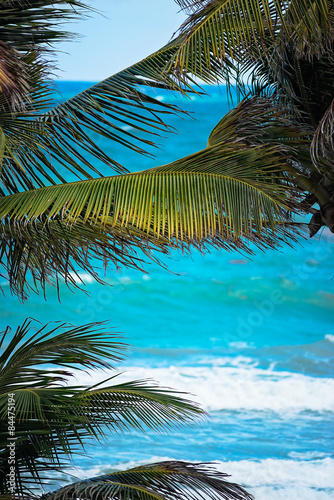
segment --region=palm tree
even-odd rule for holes
[[[121,359],[126,346],[120,342],[120,337],[107,331],[101,322],[78,327],[50,324],[32,330],[31,321],[26,321],[10,339],[9,330],[2,335],[1,344],[5,346],[0,357],[0,493],[3,498],[17,495],[21,498],[38,499],[43,491],[60,482],[60,476],[54,480],[58,472],[63,474],[72,462],[72,457],[83,449],[88,440],[98,441],[105,438],[106,431],[121,433],[136,430],[171,428],[201,417],[206,413],[194,403],[183,398],[181,393],[160,387],[150,382],[141,380],[117,383],[118,373],[90,387],[69,384],[70,378],[74,376],[73,370],[111,370]],[[56,499],[80,498],[85,499],[98,498],[133,499],[165,499],[200,498],[203,493],[211,498],[234,499],[252,499],[241,487],[225,480],[225,476],[206,465],[172,461],[152,464],[121,472],[116,472],[67,485],[57,491],[45,493],[43,498]]]
[[[288,197],[295,211],[305,214],[312,213],[309,228],[311,238],[324,225],[334,232],[333,121],[334,24],[333,19],[334,5],[332,1],[316,0],[250,0],[238,2],[234,0],[177,0],[178,5],[188,11],[189,16],[178,32],[181,42],[169,66],[169,71],[195,74],[210,83],[223,80],[229,88],[235,85],[244,99],[235,110],[246,111],[240,114],[238,125],[225,140],[247,142],[249,146],[259,143],[274,146],[279,141],[282,146],[288,143],[294,149],[294,156],[289,149],[282,151],[287,161],[279,173],[290,181],[292,190]],[[280,116],[280,122],[275,121],[274,114]],[[251,125],[247,135],[247,124]],[[313,208],[316,203],[320,208]],[[256,123],[258,130],[253,129]]]
[[[143,263],[137,251],[148,258],[159,261],[159,252],[167,253],[172,247],[188,251],[193,247],[203,251],[210,246],[231,250],[239,249],[252,253],[252,244],[262,248],[275,247],[296,237],[296,226],[292,224],[291,213],[300,197],[300,191],[291,172],[300,169],[299,163],[304,157],[308,161],[308,137],[303,128],[280,103],[269,103],[262,97],[247,99],[221,121],[211,136],[206,149],[166,165],[141,172],[131,173],[114,158],[110,158],[92,139],[97,133],[144,155],[153,144],[152,140],[163,130],[169,130],[164,117],[182,111],[177,107],[156,101],[143,90],[147,86],[187,93],[197,91],[193,76],[207,81],[234,76],[238,65],[218,41],[212,49],[211,25],[204,22],[204,30],[195,28],[207,11],[224,2],[178,2],[195,9],[187,24],[169,44],[142,61],[95,85],[65,102],[52,107],[51,93],[45,44],[51,45],[66,34],[58,28],[59,20],[76,14],[85,8],[80,1],[10,0],[10,8],[1,8],[0,19],[4,48],[2,84],[0,123],[1,128],[2,182],[0,203],[1,229],[0,252],[4,275],[9,281],[12,291],[25,299],[30,289],[52,282],[57,286],[60,278],[73,287],[79,281],[75,275],[80,268],[101,280],[91,263],[91,255],[100,258],[105,264],[111,261],[116,268],[124,265],[142,268]],[[118,174],[103,178],[98,167],[99,163],[113,169]],[[76,175],[80,180],[68,183],[60,170]],[[254,118],[250,130],[246,121],[250,115]],[[244,46],[244,39],[238,34],[239,46]],[[123,124],[131,125],[132,131],[122,128]],[[269,126],[270,134],[264,133],[264,128]]]

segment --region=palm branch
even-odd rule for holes
[[[240,486],[226,480],[227,474],[219,472],[208,464],[195,464],[186,462],[166,461],[137,467],[126,471],[116,472],[84,480],[64,487],[52,493],[42,496],[43,500],[68,500],[74,498],[85,500],[96,498],[106,499],[110,498],[126,500],[193,500],[206,498],[214,500],[218,499],[229,500],[252,500],[253,496],[249,494]]]
[[[188,0],[176,0],[183,8],[190,9],[191,14],[181,27],[177,35],[183,39],[173,61],[176,66],[198,76],[202,75],[210,81],[221,80],[222,74],[218,70],[217,61],[220,65],[222,70],[228,60],[243,64],[251,59],[255,64],[254,53],[262,59],[266,58],[277,65],[279,60],[273,61],[273,49],[272,42],[274,42],[274,50],[283,50],[290,45],[294,46],[300,56],[311,58],[319,57],[332,47],[333,29],[333,4],[324,0],[317,0],[313,3],[309,0],[263,0],[259,1],[211,0],[194,1]]]
[[[55,151],[58,146],[63,150],[69,149],[73,156],[78,158],[83,163],[87,157],[87,153],[117,171],[122,172],[127,171],[119,163],[106,155],[97,145],[97,141],[92,139],[93,133],[111,140],[140,154],[149,154],[147,149],[155,145],[154,141],[163,133],[172,130],[165,122],[166,115],[182,111],[176,106],[159,101],[145,92],[145,88],[156,88],[182,92],[186,89],[191,90],[184,78],[179,84],[176,79],[164,72],[168,62],[179,46],[177,39],[150,56],[128,68],[96,84],[70,99],[57,105],[40,118],[52,137]],[[85,154],[85,158],[79,155]],[[75,149],[73,139],[75,139]]]
[[[176,1],[191,14],[179,31],[178,36],[182,39],[178,50],[169,66],[169,71],[187,72],[203,78],[207,82],[224,80],[228,87],[235,84],[244,96],[251,90],[253,94],[265,97],[288,109],[294,120],[309,136],[309,142],[312,146],[308,160],[300,164],[295,174],[295,183],[306,195],[299,208],[305,212],[313,211],[315,219],[310,226],[310,235],[315,234],[314,229],[326,225],[334,231],[333,174],[331,160],[333,153],[330,136],[332,128],[331,108],[333,99],[332,80],[333,71],[334,3],[321,0],[312,1],[281,0],[252,2],[236,2],[232,0],[210,0],[204,1],[178,0]],[[316,203],[320,204],[320,212],[311,207]]]
[[[77,0],[30,0],[23,3],[19,0],[13,0],[0,10],[0,23],[3,44],[0,48],[2,63],[2,91],[0,100],[1,156],[3,167],[0,178],[2,186],[0,194],[4,195],[65,181],[67,171],[79,178],[92,178],[92,174],[101,176],[101,166],[111,167],[115,172],[127,172],[126,168],[99,148],[99,137],[104,137],[141,154],[147,154],[160,135],[171,130],[164,119],[171,113],[182,112],[177,106],[160,102],[145,91],[144,87],[177,91],[191,90],[184,77],[180,83],[175,77],[164,72],[166,65],[177,49],[179,40],[175,40],[142,61],[96,84],[65,102],[54,105],[54,86],[49,82],[50,64],[45,58],[44,50],[47,44],[52,46],[60,39],[71,37],[70,33],[61,30],[58,24],[84,13],[87,6]],[[14,97],[21,106],[13,106]],[[12,101],[7,99],[8,92],[12,97]]]
[[[34,50],[21,58],[26,67],[26,76],[29,92],[24,98],[24,107],[14,112],[4,96],[0,99],[0,124],[2,131],[2,169],[0,191],[2,195],[16,193],[24,189],[32,189],[59,182],[66,182],[66,173],[69,172],[79,178],[90,178],[94,175],[101,175],[101,166],[105,165],[117,172],[124,173],[128,170],[98,146],[99,135],[141,154],[150,154],[147,149],[156,145],[151,138],[155,140],[163,133],[172,130],[165,122],[165,117],[172,113],[178,113],[182,110],[176,106],[159,101],[143,91],[144,87],[162,88],[174,91],[190,90],[188,83],[180,84],[172,77],[167,77],[163,73],[164,68],[177,47],[177,42],[173,42],[142,61],[106,79],[64,102],[52,107],[52,98],[54,94],[54,87],[48,80],[44,62]]]
[[[111,260],[116,267],[125,266],[141,268],[143,263],[136,250],[142,250],[147,258],[154,258],[153,248],[166,253],[170,247],[187,251],[193,246],[203,251],[208,245],[231,250],[239,249],[251,253],[250,243],[263,248],[272,247],[293,237],[290,230],[291,218],[289,211],[293,210],[299,197],[299,187],[294,183],[293,174],[305,179],[296,165],[309,162],[309,138],[284,108],[270,104],[266,99],[252,98],[244,101],[221,120],[211,133],[206,149],[166,165],[141,172],[47,187],[32,191],[20,193],[0,199],[0,215],[2,219],[2,244],[0,251],[4,257],[12,289],[23,295],[28,273],[44,287],[48,279],[61,277],[69,284],[76,285],[76,266],[100,279],[90,262],[90,257],[94,254],[106,262]]]
[[[37,46],[45,51],[49,51],[51,44],[59,40],[68,39],[72,34],[60,28],[60,25],[67,21],[82,17],[88,12],[95,10],[80,0],[10,0],[2,2],[0,19],[1,33],[1,38],[3,42],[7,43],[21,53],[25,53],[31,50],[32,46]]]
[[[89,439],[104,439],[106,431],[117,432],[151,429],[160,430],[190,422],[205,414],[196,404],[182,397],[182,393],[169,389],[162,388],[149,381],[140,380],[118,383],[116,375],[90,387],[69,384],[74,370],[112,369],[115,362],[120,360],[126,346],[120,342],[120,338],[106,330],[101,322],[71,328],[63,324],[41,326],[33,334],[31,321],[26,321],[15,333],[11,340],[8,329],[3,336],[1,344],[5,346],[0,357],[0,471],[1,491],[6,492],[6,475],[9,471],[8,456],[8,427],[9,395],[15,399],[16,474],[18,486],[21,493],[32,484],[43,482],[49,469],[65,468],[73,454],[78,453]]]

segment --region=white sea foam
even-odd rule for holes
[[[334,342],[334,335],[332,334],[327,334],[325,337],[326,340],[330,342]]]
[[[334,460],[330,458],[310,461],[300,461],[273,459],[269,458],[257,461],[242,460],[238,461],[216,462],[214,466],[217,470],[230,474],[229,481],[241,484],[254,495],[256,500],[301,500],[328,500],[333,499],[334,485]],[[160,457],[156,456],[147,461],[133,461],[105,466],[99,472],[96,467],[88,470],[79,470],[76,475],[82,478],[91,477],[100,473],[106,473],[108,469],[124,470],[147,463],[151,463],[174,459],[169,457]]]
[[[72,278],[73,278],[76,283],[85,283],[87,284],[95,282],[95,281],[94,277],[87,273],[80,273],[76,274],[74,273],[70,273]]]
[[[224,410],[250,410],[267,411],[271,410],[282,414],[307,410],[318,411],[334,411],[334,379],[311,377],[296,373],[275,371],[271,369],[265,370],[245,365],[245,360],[241,359],[239,366],[188,367],[150,368],[135,367],[126,369],[126,373],[117,380],[146,379],[153,379],[159,381],[164,387],[170,387],[196,395],[192,398],[198,401],[207,409],[211,411]],[[106,372],[94,372],[93,376],[89,378],[88,374],[77,373],[77,377],[80,382],[90,384],[108,377]]]
[[[326,456],[330,456],[330,455],[323,452],[319,452],[314,450],[315,451],[299,452],[292,451],[288,454],[289,458],[301,460],[313,460],[321,458],[325,458]]]
[[[229,345],[230,347],[240,349],[248,348],[252,347],[252,344],[246,343],[248,342],[240,341],[236,341],[234,342],[230,342]]]

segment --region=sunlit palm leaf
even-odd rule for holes
[[[112,261],[116,267],[127,266],[141,268],[142,263],[135,251],[141,249],[146,257],[153,258],[152,249],[167,252],[168,246],[188,250],[192,244],[202,251],[208,246],[233,250],[251,251],[250,243],[264,248],[278,245],[291,234],[285,223],[290,221],[289,212],[298,198],[299,190],[291,176],[291,172],[301,175],[299,164],[309,165],[309,137],[293,120],[288,111],[267,99],[253,98],[244,101],[221,120],[212,132],[206,149],[167,165],[142,172],[49,187],[0,199],[0,215],[3,221],[1,250],[13,290],[22,295],[27,284],[27,273],[31,272],[36,285],[39,280],[44,288],[47,279],[62,277],[68,284],[76,286],[78,267],[101,279],[90,263],[90,258],[94,254],[105,262]]]
[[[220,473],[208,464],[196,464],[185,462],[168,461],[137,467],[126,471],[116,472],[92,478],[66,486],[55,492],[44,496],[48,500],[68,500],[74,498],[82,500],[90,500],[98,497],[104,500],[110,498],[117,500],[198,500],[205,498],[215,500],[219,499],[228,500],[250,500],[254,498],[240,486],[226,480],[227,474]]]
[[[260,46],[268,30],[273,34],[276,29],[276,23],[273,15],[276,10],[281,14],[281,8],[279,0],[261,0],[260,2],[256,0],[236,2],[235,0],[212,0],[203,4],[203,8],[195,12],[180,28],[180,36],[182,40],[178,51],[174,58],[172,67],[180,68],[196,75],[209,82],[223,79],[229,71],[230,60],[240,64],[247,55],[247,51],[255,45]],[[236,70],[233,64],[230,69]]]
[[[284,52],[293,46],[298,56],[313,59],[319,57],[332,48],[334,9],[332,2],[317,0],[313,3],[309,0],[265,0],[257,1],[215,0],[199,2],[184,0],[177,0],[180,5],[194,11],[181,27],[179,33],[182,41],[170,67],[180,72],[186,71],[200,77],[207,82],[236,79],[241,82],[245,71],[244,67],[249,65],[256,66],[260,60],[265,65],[269,63],[270,71],[276,71],[285,64]]]
[[[171,241],[191,243],[221,236],[228,238],[259,237],[264,226],[275,227],[275,219],[280,220],[279,204],[288,207],[289,196],[284,187],[273,183],[272,173],[284,171],[285,161],[278,155],[275,148],[262,146],[236,149],[230,144],[220,144],[170,164],[143,172],[54,186],[6,197],[0,200],[0,215],[4,223],[14,220],[16,226],[39,221],[46,223],[50,220],[60,219],[68,224],[73,224],[78,220],[93,222],[102,228],[105,224],[135,227],[149,235],[152,231],[157,240],[167,237]]]
[[[227,143],[220,143],[204,150],[167,165],[136,173],[48,187],[5,197],[0,200],[0,216],[4,222],[14,220],[16,224],[37,221],[59,219],[73,225],[79,218],[102,226],[106,224],[127,226],[129,224],[149,234],[152,228],[155,237],[166,236],[171,240],[200,241],[215,234],[217,230],[222,234],[230,234],[235,237],[251,236],[254,230],[260,234],[264,222],[271,219],[274,227],[274,214],[279,215],[278,204],[287,205],[289,197],[283,186],[278,186],[272,182],[272,172],[284,172],[285,158],[280,157],[274,147],[261,146],[236,148]],[[243,197],[244,207],[240,202]],[[247,196],[248,203],[244,204]]]

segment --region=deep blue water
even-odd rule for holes
[[[11,296],[4,282],[6,297],[2,302],[1,327],[19,325],[28,316],[42,321],[59,320],[76,324],[109,319],[111,327],[125,336],[132,347],[123,368],[128,378],[154,378],[164,385],[196,394],[211,416],[199,426],[191,426],[167,435],[154,435],[112,436],[108,444],[87,447],[87,456],[78,458],[78,475],[83,476],[135,464],[167,458],[200,461],[217,461],[218,468],[232,475],[232,480],[243,483],[259,500],[299,499],[326,500],[334,496],[333,426],[334,398],[333,364],[334,356],[334,325],[333,236],[324,232],[320,238],[303,241],[293,249],[285,247],[279,251],[257,252],[250,258],[237,254],[213,251],[203,257],[195,253],[190,257],[175,253],[166,261],[170,272],[153,264],[146,265],[149,275],[124,269],[120,275],[109,269],[106,280],[110,286],[103,286],[92,281],[89,276],[82,275],[88,295],[61,287],[61,305],[54,289],[48,289],[46,303],[41,296],[33,295],[24,305]],[[170,117],[170,123],[179,130],[179,135],[171,134],[163,142],[164,150],[157,150],[157,160],[140,156],[107,142],[101,146],[132,171],[166,163],[205,147],[211,129],[228,109],[226,93],[213,88],[208,96],[183,103],[186,109],[193,112],[193,118]],[[60,82],[61,95],[66,98],[88,86],[88,82]],[[176,97],[158,93],[160,98],[179,103]],[[82,381],[92,382],[103,375],[95,373],[92,379],[82,375]]]

